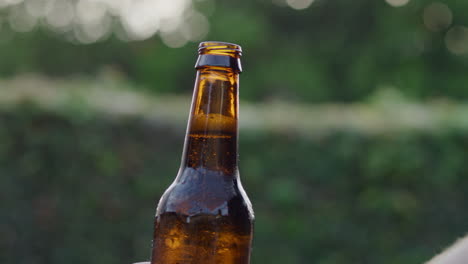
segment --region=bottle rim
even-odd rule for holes
[[[204,41],[199,44],[199,47],[198,52],[200,55],[205,54],[209,54],[211,51],[216,52],[229,53],[235,55],[241,56],[242,54],[242,49],[240,45],[232,43],[227,42],[215,41]]]

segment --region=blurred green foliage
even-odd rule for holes
[[[465,110],[457,112],[445,128],[425,131],[409,129],[376,134],[344,129],[307,138],[296,126],[278,132],[249,130],[241,133],[241,175],[255,208],[257,218],[253,263],[386,264],[422,263],[467,230],[468,213],[463,210],[468,200],[468,187],[466,155],[468,136],[464,130],[452,123],[465,120]],[[157,200],[176,175],[182,147],[184,130],[136,116],[111,118],[95,113],[78,102],[58,111],[46,110],[29,103],[0,111],[0,263],[36,264],[125,264],[148,259],[154,214]],[[468,98],[467,52],[468,38],[463,30],[447,38],[453,27],[468,25],[468,1],[450,0],[442,1],[450,10],[450,22],[445,26],[446,17],[434,16],[432,22],[438,30],[429,30],[423,14],[433,0],[411,0],[401,8],[392,7],[383,0],[316,0],[306,10],[293,10],[281,0],[231,1],[192,1],[198,10],[209,18],[210,30],[206,39],[240,43],[245,51],[242,60],[245,71],[241,77],[241,97],[251,101],[356,102],[377,100],[391,101],[391,93],[379,97],[378,88],[398,89],[403,97],[421,101],[444,97],[460,101]],[[123,42],[115,37],[91,45],[79,45],[66,41],[64,36],[39,28],[29,33],[15,33],[7,26],[8,14],[0,10],[0,78],[9,78],[24,73],[35,72],[54,77],[90,76],[111,74],[122,83],[158,94],[188,94],[192,93],[197,44],[191,43],[177,49],[166,47],[158,37],[138,42]],[[389,104],[389,112],[405,114],[394,104]],[[82,85],[70,77],[71,87],[62,85],[61,90]],[[455,48],[449,49],[450,41],[454,41]],[[42,85],[33,81],[28,86]]]
[[[256,211],[256,230],[252,263],[304,263],[339,264],[358,263],[405,264],[422,263],[466,231],[468,215],[464,208],[468,199],[465,154],[468,144],[468,134],[455,129],[436,132],[393,133],[370,136],[348,131],[335,132],[318,138],[306,138],[290,133],[253,132],[241,133],[241,176]],[[116,119],[74,109],[58,112],[46,111],[26,102],[9,110],[0,111],[0,208],[0,262],[23,264],[37,263],[58,264],[125,264],[149,259],[153,217],[158,198],[176,175],[183,141],[183,131],[135,117]]]
[[[392,7],[383,0],[363,0],[359,1],[337,0],[316,0],[306,10],[293,10],[283,2],[283,6],[264,0],[236,2],[206,0],[193,2],[197,9],[208,17],[211,29],[205,39],[227,41],[241,44],[245,52],[243,59],[245,73],[242,77],[242,98],[252,100],[265,100],[276,98],[293,101],[317,102],[330,101],[355,101],[368,97],[379,85],[395,86],[407,96],[418,99],[437,97],[468,98],[466,67],[468,63],[468,55],[451,53],[447,47],[447,33],[452,27],[468,25],[468,5],[466,1],[448,0],[443,2],[449,9],[450,20],[442,26],[445,18],[436,15],[431,18],[440,31],[429,31],[423,20],[424,10],[433,0],[413,0],[401,7]],[[31,33],[13,34],[4,24],[0,38],[0,76],[10,76],[20,72],[40,72],[54,76],[61,75],[94,74],[104,67],[113,67],[141,87],[158,92],[191,93],[193,81],[193,68],[196,58],[196,42],[177,49],[167,48],[157,36],[146,41],[125,43],[114,37],[100,43],[88,45],[77,45],[64,41],[60,35],[39,29]],[[460,48],[467,44],[464,30],[453,36]],[[279,4],[283,0],[274,0]]]

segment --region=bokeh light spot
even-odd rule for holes
[[[163,32],[173,32],[177,30],[182,25],[183,21],[182,17],[171,17],[173,18],[162,19],[160,22],[160,31]]]
[[[447,33],[445,37],[445,43],[449,51],[457,55],[463,55],[468,54],[468,28],[463,26],[453,26]]]
[[[22,0],[0,0],[0,7],[6,7],[12,5],[16,5],[24,1]]]
[[[186,0],[174,0],[168,1],[161,0],[157,1],[152,1],[156,3],[156,7],[158,11],[159,16],[163,19],[165,18],[178,17],[182,16],[185,10],[185,7],[191,3]]]
[[[159,1],[149,0],[139,1],[131,2],[127,9],[123,11],[122,15],[122,19],[124,27],[131,39],[140,40],[148,38],[155,34],[159,30],[161,21],[161,10],[157,8],[160,6]]]
[[[27,14],[27,11],[26,11],[24,6],[20,5],[16,6],[15,6],[11,9],[13,9],[10,13],[8,18],[9,22],[10,25],[13,30],[19,32],[27,32],[33,30],[37,23],[37,18],[34,17]]]
[[[46,19],[47,24],[53,29],[57,31],[62,32],[67,31],[69,27],[73,21],[75,16],[75,11],[73,6],[70,2],[66,1],[58,1],[53,7],[50,12]]]
[[[187,18],[184,23],[184,24],[181,29],[181,32],[184,37],[185,38],[190,41],[199,41],[203,39],[208,33],[209,29],[209,24],[208,20],[203,14],[196,12],[192,12]]]
[[[94,24],[98,21],[101,21],[106,14],[107,12],[107,7],[102,3],[96,1],[90,0],[80,0],[76,6],[77,17],[80,23],[83,24]]]
[[[0,0],[0,7],[5,9],[9,23],[14,31],[23,32],[30,31],[38,24],[47,27],[54,32],[63,33],[68,36],[72,36],[73,39],[65,38],[73,42],[90,43],[101,40],[110,34],[115,33],[118,38],[131,41],[147,39],[160,32],[172,33],[176,32],[185,41],[197,41],[208,33],[209,23],[205,16],[196,12],[190,0],[140,0],[136,1],[130,0]],[[174,46],[178,46],[181,41],[174,41],[174,37],[165,37]]]
[[[36,0],[34,1],[26,1],[25,4],[26,11],[32,16],[38,18],[47,16],[50,12],[54,5],[56,1],[54,0]]]
[[[305,9],[309,7],[314,1],[315,0],[286,0],[286,3],[292,8],[298,10]]]
[[[82,33],[82,35],[80,36],[83,43],[92,43],[103,39],[107,36],[108,36],[110,31],[111,25],[112,22],[110,17],[108,16],[103,16],[100,20],[93,22],[95,23],[90,23],[82,24],[80,33]]]
[[[449,7],[445,4],[438,2],[434,2],[429,5],[424,9],[423,16],[424,25],[431,31],[441,31],[447,29],[452,23],[453,16],[451,11]]]
[[[405,5],[409,3],[410,0],[384,0],[390,5],[396,7],[400,7]]]
[[[174,48],[179,48],[184,46],[187,42],[187,41],[184,37],[180,32],[174,31],[176,32],[161,32],[161,38],[164,44],[165,44],[169,47]]]

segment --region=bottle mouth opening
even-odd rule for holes
[[[204,41],[206,42],[201,42],[199,46],[198,53],[201,55],[225,55],[233,57],[239,57],[242,55],[242,51],[241,46],[236,44],[224,42],[214,41]]]

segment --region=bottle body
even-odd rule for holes
[[[181,172],[180,181],[173,184],[164,195],[159,206],[155,221],[155,229],[153,245],[153,259],[152,264],[174,264],[178,263],[197,264],[219,263],[234,264],[249,264],[252,239],[253,223],[253,217],[245,195],[236,182],[232,181],[230,176],[223,175],[217,172],[202,170],[197,170],[189,168]]]
[[[254,217],[251,205],[240,181],[237,163],[238,111],[238,76],[240,67],[231,67],[232,59],[241,56],[237,52],[229,53],[229,49],[227,54],[209,54],[222,62],[224,57],[229,57],[225,65],[210,65],[210,58],[205,58],[204,63],[198,70],[180,170],[175,180],[163,195],[158,205],[155,219],[152,257],[151,264],[218,264],[249,264],[250,260]],[[216,43],[214,51],[219,52],[219,44]]]

